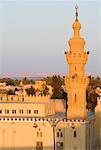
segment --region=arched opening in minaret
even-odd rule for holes
[[[77,101],[77,96],[76,93],[74,98],[75,104]]]

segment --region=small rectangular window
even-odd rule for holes
[[[9,114],[9,110],[6,109],[5,112],[5,114]]]
[[[12,113],[15,114],[16,114],[16,110],[12,110]]]
[[[38,110],[34,110],[34,114],[38,114]]]
[[[23,114],[24,111],[23,110],[19,110],[19,113],[22,114]]]
[[[2,110],[0,110],[0,115],[2,112]]]
[[[36,142],[36,150],[43,150],[43,142]]]

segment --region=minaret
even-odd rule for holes
[[[67,92],[68,94],[68,103],[67,118],[70,119],[85,119],[87,117],[86,100],[86,90],[89,83],[89,78],[87,77],[85,77],[85,70],[84,70],[86,62],[88,58],[88,52],[84,52],[84,49],[85,41],[80,35],[81,24],[79,23],[78,16],[78,7],[74,7],[76,8],[76,18],[74,23],[72,27],[74,31],[74,33],[73,37],[69,40],[69,44],[70,48],[68,52],[65,52],[67,61],[69,65],[69,77],[66,77],[64,78]]]

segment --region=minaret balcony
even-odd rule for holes
[[[81,52],[67,52],[66,54],[66,58],[69,64],[73,64],[71,63],[75,64],[77,63],[81,64],[85,64],[88,58],[88,56],[87,52],[79,53]]]
[[[66,75],[64,79],[65,83],[67,89],[74,88],[74,89],[78,87],[78,88],[82,87],[87,88],[87,87],[89,83],[89,77],[66,77]]]

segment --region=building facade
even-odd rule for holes
[[[0,150],[6,150],[4,149],[11,150],[95,150],[95,115],[90,115],[89,117],[86,107],[86,89],[90,80],[84,75],[85,71],[84,72],[84,67],[88,57],[88,53],[84,51],[84,46],[85,42],[83,38],[79,34],[81,26],[78,20],[78,13],[76,7],[76,19],[73,25],[74,34],[73,38],[70,39],[69,43],[70,47],[70,51],[66,53],[66,57],[69,64],[69,77],[64,77],[67,92],[68,94],[68,108],[66,116],[62,115],[63,114],[58,114],[54,111],[54,107],[52,102],[47,100],[46,101],[36,100],[32,102],[29,102],[28,98],[24,101],[12,101],[12,99],[5,98],[5,101],[2,100],[4,99],[2,96],[0,103]],[[47,107],[48,111],[50,111],[48,115],[42,114],[42,108],[45,112],[46,109],[45,106]],[[36,110],[36,113],[33,112]],[[39,103],[37,102],[42,101]]]

